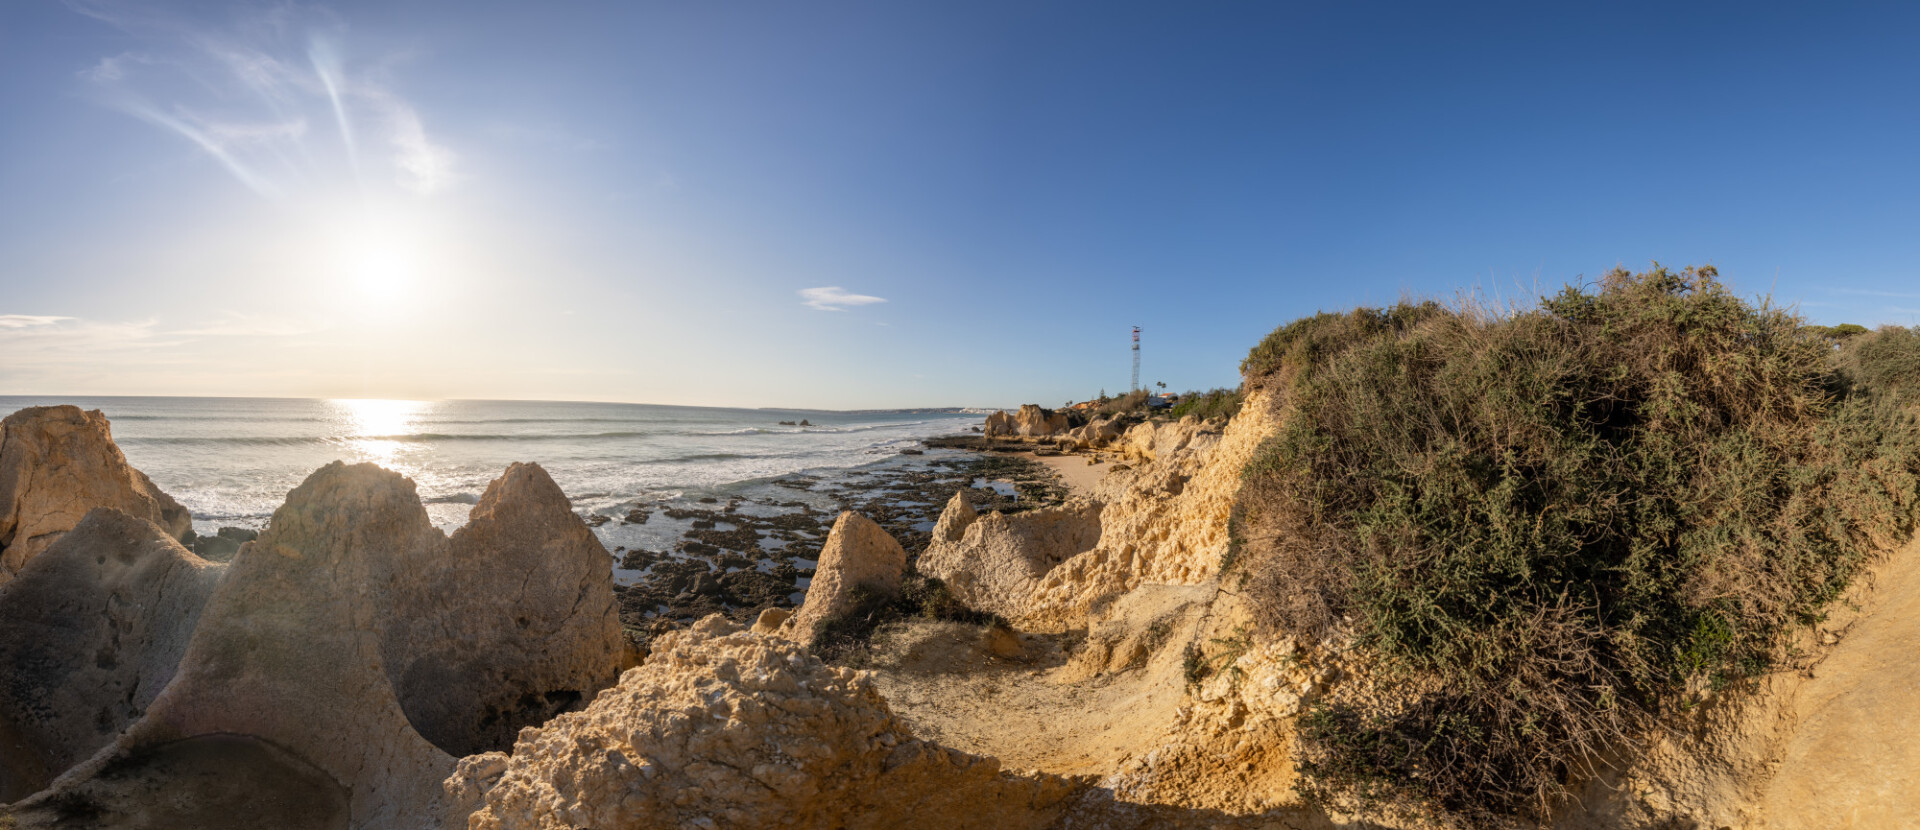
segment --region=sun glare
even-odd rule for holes
[[[343,290],[342,297],[364,316],[383,317],[405,310],[422,282],[426,265],[420,240],[407,229],[407,223],[394,217],[384,221],[362,220],[335,238],[334,266]]]
[[[431,407],[430,403],[420,401],[371,399],[336,399],[329,402],[341,413],[344,443],[360,455],[361,459],[392,468],[403,454],[414,444],[406,437],[415,433],[415,426]]]
[[[415,268],[413,259],[407,251],[391,244],[371,243],[355,253],[351,267],[355,286],[363,299],[375,302],[392,302],[402,295],[413,279]]]

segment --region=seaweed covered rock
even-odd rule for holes
[[[191,529],[190,514],[127,461],[112,439],[108,421],[100,411],[83,411],[73,405],[23,408],[0,421],[0,586],[4,586],[30,560],[79,523],[93,507],[111,507],[155,523],[176,539],[186,539]]]
[[[466,758],[446,783],[449,799],[477,807],[466,825],[473,830],[560,830],[579,827],[862,828],[921,826],[956,828],[1036,828],[1050,826],[1079,786],[1056,776],[1003,774],[997,762],[914,739],[862,674],[823,663],[789,640],[752,634],[716,615],[656,641],[653,656],[587,708],[523,733],[510,757],[496,752]]]
[[[42,789],[62,772],[98,751],[141,715],[173,677],[206,602],[226,568],[197,558],[156,524],[111,508],[96,508],[42,554],[31,559],[0,598],[0,730],[0,803],[15,801]]]
[[[898,593],[906,564],[906,553],[897,541],[876,523],[852,511],[841,512],[832,528],[822,550],[804,602],[787,625],[794,638],[811,644],[821,623],[847,613],[856,603],[855,589],[863,588],[876,594],[890,596]]]

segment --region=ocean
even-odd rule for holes
[[[633,505],[748,495],[783,476],[803,475],[825,479],[863,475],[875,468],[926,465],[951,451],[902,456],[926,438],[963,432],[981,421],[978,414],[741,409],[577,402],[248,399],[149,397],[56,398],[0,396],[0,415],[35,405],[70,404],[103,411],[126,458],[190,511],[201,534],[226,526],[258,529],[313,470],[334,460],[375,463],[413,478],[433,522],[447,531],[464,524],[471,505],[511,461],[539,462],[585,516],[617,516]],[[626,538],[617,524],[597,529],[607,542],[641,543],[645,538]],[[805,419],[810,427],[780,425]]]

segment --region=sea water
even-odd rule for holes
[[[741,491],[773,478],[800,473],[830,477],[877,465],[916,463],[920,457],[899,455],[926,438],[960,432],[979,422],[979,414],[869,411],[859,412],[714,408],[578,402],[333,400],[144,397],[56,398],[0,396],[0,416],[28,406],[67,404],[103,411],[128,461],[193,513],[197,532],[210,533],[222,526],[261,528],[289,492],[316,469],[334,460],[374,463],[412,478],[433,522],[445,530],[460,526],[486,486],[514,461],[536,462],[546,469],[582,514],[613,513],[635,503]],[[805,419],[812,427],[780,425]]]

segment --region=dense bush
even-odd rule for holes
[[[1102,403],[1098,409],[1098,415],[1110,417],[1116,415],[1135,413],[1144,413],[1147,408],[1147,403],[1150,393],[1144,389],[1138,389],[1121,396],[1109,399]]]
[[[1216,419],[1221,420],[1231,419],[1239,410],[1243,399],[1242,393],[1237,389],[1217,388],[1207,392],[1190,391],[1181,396],[1178,402],[1167,412],[1171,418],[1178,419],[1190,415],[1202,420]]]
[[[1498,311],[1417,303],[1304,318],[1268,336],[1242,364],[1249,383],[1280,387],[1288,415],[1250,465],[1235,516],[1246,547],[1237,559],[1268,626],[1306,640],[1345,631],[1376,672],[1373,693],[1326,700],[1302,719],[1302,771],[1308,796],[1338,804],[1392,797],[1485,824],[1547,813],[1567,783],[1590,775],[1598,757],[1632,739],[1690,690],[1746,677],[1764,666],[1782,628],[1815,617],[1873,551],[1911,533],[1920,453],[1913,416],[1870,390],[1916,377],[1912,342],[1893,335],[1871,351],[1855,345],[1860,383],[1850,390],[1827,366],[1835,347],[1783,310],[1747,304],[1720,285],[1712,269],[1656,269],[1646,273],[1613,272],[1594,291],[1570,288],[1532,310]]]
[[[1887,397],[1910,399],[1920,396],[1920,328],[1887,326],[1872,332],[1849,337],[1842,342],[1834,361],[1845,384]]]

